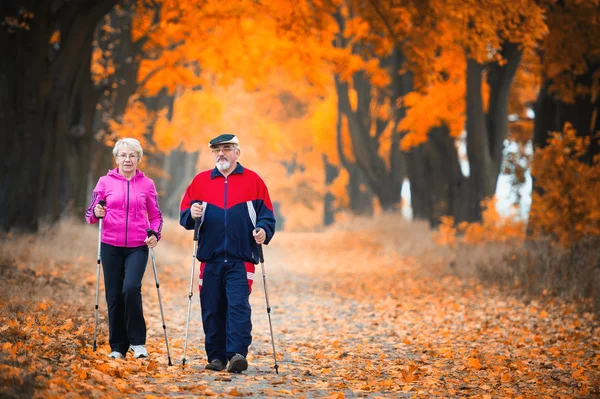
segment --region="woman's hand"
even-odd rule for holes
[[[149,248],[153,248],[157,245],[158,241],[156,237],[157,236],[152,235],[151,236],[146,238],[144,241],[147,245]]]
[[[99,219],[104,218],[104,217],[106,213],[106,208],[102,206],[99,204],[97,204],[94,209],[94,213],[95,217]]]

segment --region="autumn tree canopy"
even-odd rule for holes
[[[18,187],[2,193],[2,229],[36,230],[39,221],[52,221],[83,208],[90,182],[112,165],[107,146],[123,135],[139,138],[150,155],[145,170],[159,181],[161,195],[168,204],[176,203],[185,182],[201,167],[211,167],[204,150],[208,139],[222,131],[233,131],[243,139],[243,161],[263,169],[291,225],[308,228],[334,219],[335,213],[371,214],[378,209],[400,209],[402,184],[409,183],[413,216],[437,224],[444,214],[462,222],[481,219],[481,201],[494,195],[500,173],[511,170],[523,180],[527,166],[519,166],[506,153],[506,144],[512,141],[524,148],[533,137],[534,146],[544,146],[551,131],[561,131],[568,121],[580,135],[592,138],[585,160],[590,164],[599,147],[593,136],[597,130],[598,21],[593,17],[599,1],[476,1],[402,0],[393,2],[341,0],[307,1],[204,1],[144,0],[55,2],[48,7],[32,1],[14,0],[2,3],[1,39],[8,56],[2,58],[2,134],[5,151],[2,185]],[[306,219],[302,212],[327,215]],[[15,211],[24,205],[32,212]]]

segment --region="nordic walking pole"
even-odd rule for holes
[[[102,228],[103,218],[99,218],[98,242],[97,265],[96,281],[95,310],[94,338],[93,339],[93,351],[96,351],[97,347],[97,331],[98,319],[99,297],[99,282],[100,276],[101,254],[101,244]],[[106,200],[100,200],[99,203],[103,208],[106,204]]]
[[[185,334],[184,349],[183,357],[182,361],[182,365],[186,365],[186,356],[188,336],[190,316],[191,312],[191,308],[193,292],[193,286],[195,267],[196,254],[197,250],[198,243],[198,239],[200,223],[200,219],[195,220],[194,235],[194,250],[192,254],[192,264],[190,280],[190,284],[188,298],[188,305]]]
[[[271,338],[273,352],[274,362],[274,367],[277,375],[279,367],[277,363],[276,352],[272,325],[270,312],[271,310],[269,302],[266,278],[262,245],[258,244],[258,250],[259,258],[261,265],[265,296],[267,309]],[[258,229],[255,230],[258,232]]]
[[[169,347],[166,327],[161,297],[158,278],[156,265],[153,248],[150,248],[150,253],[152,261],[154,272],[155,280],[157,291],[162,322],[168,358],[168,365],[172,366]],[[154,235],[156,236],[156,232],[150,229],[147,229],[147,237]]]

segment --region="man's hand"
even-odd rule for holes
[[[258,229],[253,230],[253,235],[257,244],[259,244],[259,245],[264,243],[266,239],[266,233],[262,228],[258,228]]]
[[[196,220],[200,218],[201,218],[203,211],[203,205],[202,205],[199,203],[194,203],[191,207],[190,209],[191,217]]]

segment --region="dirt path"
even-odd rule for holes
[[[186,366],[180,365],[183,352],[192,246],[191,237],[177,226],[169,225],[156,253],[173,366],[168,366],[152,269],[149,262],[143,289],[150,359],[110,361],[105,357],[108,352],[105,301],[100,306],[99,351],[91,352],[94,274],[88,254],[94,254],[95,231],[89,227],[71,232],[68,243],[47,242],[55,256],[37,264],[24,262],[2,270],[3,283],[13,299],[0,301],[2,320],[1,367],[5,397],[51,396],[74,397],[271,397],[328,398],[379,397],[565,398],[570,397],[591,398],[600,396],[600,332],[592,315],[578,313],[575,307],[553,300],[526,303],[494,289],[453,277],[423,227],[386,220],[374,226],[352,225],[322,233],[280,233],[265,250],[267,277],[280,374],[275,374],[260,266],[251,299],[253,310],[253,341],[249,352],[250,370],[240,375],[204,371],[205,357],[196,278]],[[48,253],[39,240],[33,247]],[[17,301],[27,285],[33,287]],[[28,296],[35,291],[38,298]]]
[[[267,274],[280,375],[274,374],[266,307],[259,268],[251,299],[254,329],[249,371],[241,376],[206,372],[197,295],[193,304],[190,367],[184,374],[185,384],[190,382],[217,394],[228,393],[265,397],[284,396],[305,397],[409,397],[423,395],[427,397],[513,397],[533,395],[539,397],[592,397],[598,392],[599,362],[598,330],[589,330],[589,324],[570,307],[562,304],[524,303],[471,281],[461,281],[449,275],[430,246],[404,247],[393,238],[371,237],[368,232],[337,232],[319,234],[283,233],[265,250]],[[179,295],[168,300],[169,322],[176,362],[180,364],[188,282],[174,279],[168,290]],[[164,262],[187,263],[177,257]],[[154,342],[159,341],[158,331],[153,329]],[[157,313],[149,309],[156,326]]]

